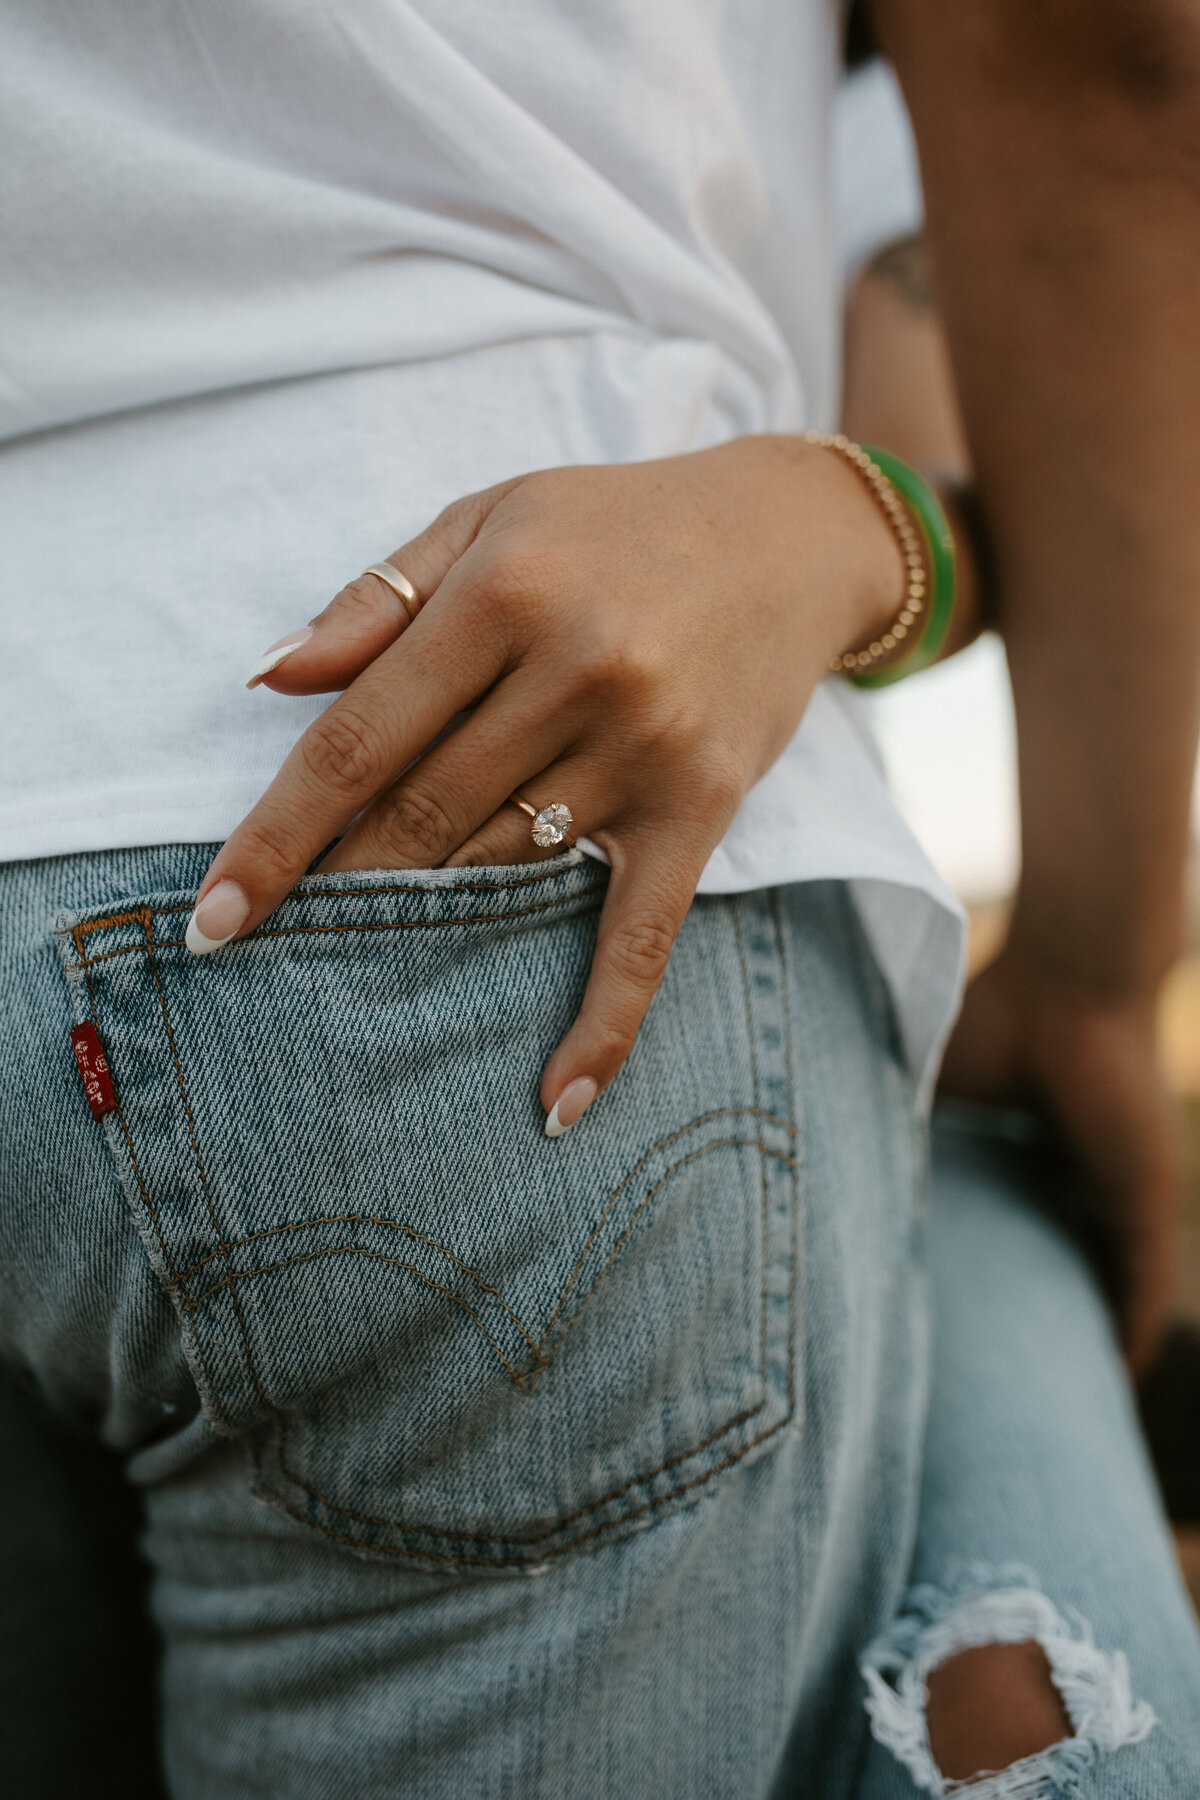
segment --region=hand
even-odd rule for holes
[[[528,819],[506,801],[517,789],[541,805],[560,799],[613,866],[588,987],[579,1017],[544,1072],[541,1092],[551,1134],[571,1123],[625,1061],[705,865],[747,790],[784,750],[833,654],[867,639],[892,616],[903,584],[900,554],[871,496],[838,456],[793,438],[764,436],[642,465],[556,469],[521,477],[456,503],[391,558],[425,601],[414,622],[390,587],[372,575],[353,580],[314,622],[314,631],[265,678],[280,693],[344,692],[302,736],[264,796],[223,847],[201,885],[189,943],[201,951],[253,930],[280,902],[323,847],[345,833],[320,866],[324,871],[511,863],[533,854]],[[468,715],[435,746],[431,742],[461,713]]]
[[[1116,1308],[1127,1359],[1136,1374],[1145,1373],[1161,1335],[1170,1296],[1173,1240],[1179,1188],[1179,1163],[1176,1121],[1156,1063],[1154,994],[1115,998],[1057,985],[1013,950],[1007,950],[971,984],[944,1062],[940,1086],[949,1093],[974,1100],[1029,1107],[1048,1124],[1082,1177],[1082,1193],[1072,1192],[1064,1209],[1075,1213],[1098,1256]]]

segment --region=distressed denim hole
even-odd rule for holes
[[[987,1570],[973,1567],[943,1588],[923,1585],[909,1593],[901,1616],[868,1649],[860,1665],[867,1687],[866,1706],[873,1736],[903,1764],[921,1791],[941,1796],[968,1789],[973,1800],[1066,1800],[1080,1792],[1085,1774],[1099,1758],[1143,1741],[1159,1721],[1149,1703],[1134,1699],[1128,1662],[1123,1652],[1097,1647],[1090,1625],[1078,1615],[1066,1618],[1038,1588],[1027,1569]],[[929,1727],[930,1679],[969,1652],[981,1648],[1039,1648],[1069,1724],[1071,1734],[1028,1753],[1000,1768],[963,1775],[943,1771],[934,1755]]]

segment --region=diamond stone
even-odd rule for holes
[[[531,829],[534,842],[540,847],[549,848],[561,843],[566,836],[572,821],[572,815],[568,807],[561,803],[554,803],[542,809],[533,820]]]

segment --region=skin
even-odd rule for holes
[[[1073,1734],[1072,1727],[1053,1679],[1044,1650],[1034,1641],[981,1644],[963,1651],[933,1670],[927,1680],[926,1722],[931,1751],[942,1774],[952,1780],[968,1780],[982,1772],[1000,1770]]]
[[[945,479],[961,485],[970,477],[970,464],[944,331],[930,283],[927,249],[920,236],[886,246],[853,284],[847,307],[843,427],[849,435],[883,445],[917,465],[942,471]],[[952,1656],[932,1671],[927,1680],[926,1728],[933,1760],[946,1778],[967,1781],[981,1772],[1003,1769],[1071,1735],[1073,1729],[1041,1645],[1026,1642],[977,1644]]]
[[[268,792],[222,848],[199,892],[233,879],[249,900],[242,933],[266,916],[337,833],[347,833],[320,865],[325,870],[477,865],[529,859],[529,821],[505,801],[514,790],[569,800],[578,825],[613,863],[590,982],[578,1020],[547,1066],[540,1093],[548,1111],[572,1081],[609,1082],[629,1052],[703,868],[747,791],[786,747],[833,655],[882,631],[895,615],[903,588],[899,547],[861,479],[835,454],[789,437],[759,435],[695,454],[640,465],[541,471],[458,502],[393,557],[426,601],[414,623],[389,588],[372,575],[353,581],[317,619],[314,636],[267,678],[276,691],[296,694],[345,689],[296,745]],[[405,774],[404,769],[456,714],[472,707],[470,718]]]
[[[1200,375],[1200,18],[1185,0],[921,0],[882,0],[875,12],[913,113],[922,160],[932,265],[976,477],[997,550],[1002,617],[1018,723],[1024,866],[1009,939],[998,960],[972,985],[944,1066],[944,1086],[975,1098],[1031,1104],[1054,1126],[1089,1182],[1093,1219],[1110,1246],[1127,1352],[1136,1369],[1151,1357],[1168,1299],[1171,1231],[1179,1180],[1174,1122],[1155,1063],[1155,1004],[1159,984],[1181,947],[1183,876],[1200,695],[1200,510],[1195,505]]]
[[[1153,1047],[1154,994],[1180,943],[1181,879],[1197,724],[1200,546],[1193,443],[1200,393],[1199,20],[1180,0],[882,0],[877,16],[913,111],[923,161],[933,262],[973,460],[995,540],[1020,739],[1025,864],[1009,946],[972,989],[946,1063],[946,1082],[962,1093],[1039,1107],[1092,1177],[1096,1210],[1119,1249],[1125,1338],[1135,1364],[1147,1357],[1162,1314],[1177,1162]],[[608,852],[614,869],[583,1011],[542,1075],[542,1104],[606,1085],[627,1056],[704,863],[746,791],[786,744],[833,653],[867,640],[893,616],[901,578],[895,547],[862,485],[835,457],[782,437],[757,437],[654,464],[540,472],[459,502],[393,557],[428,602],[414,625],[374,577],[352,583],[318,619],[314,637],[267,678],[277,692],[346,691],[300,741],[267,793],[222,849],[198,894],[233,880],[247,899],[239,936],[270,913],[318,853],[367,808],[322,866],[348,868],[504,862],[529,856],[528,822],[504,800],[513,789],[570,801],[579,827]],[[462,708],[471,719],[406,775],[405,766]]]

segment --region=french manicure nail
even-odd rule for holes
[[[197,956],[208,954],[232,939],[248,917],[251,905],[240,885],[229,879],[221,879],[205,896],[195,909],[188,924],[185,935],[186,947]]]
[[[311,639],[314,634],[312,626],[306,626],[285,636],[268,648],[254,669],[250,678],[245,685],[249,690],[255,687],[293,652]]]
[[[592,1078],[584,1077],[572,1080],[560,1095],[548,1114],[545,1123],[545,1133],[547,1137],[558,1138],[575,1124],[598,1094],[598,1083]]]

